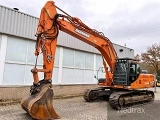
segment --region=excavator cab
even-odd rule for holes
[[[140,67],[138,63],[138,60],[130,58],[118,58],[120,59],[116,59],[115,67],[113,75],[113,80],[112,85],[128,86],[129,86],[138,79],[139,75],[140,75],[141,71]],[[95,78],[97,79],[99,84],[101,84],[102,82],[102,84],[106,82],[106,78],[104,76],[103,78],[98,76],[101,75],[102,71],[102,69],[104,67],[100,67],[97,71],[97,76]]]
[[[114,80],[113,78],[113,84],[116,85],[130,86],[132,82],[133,83],[135,81],[136,81],[140,74],[140,67],[137,63],[137,60],[128,58],[119,58],[121,59],[117,59],[116,62],[113,76]]]

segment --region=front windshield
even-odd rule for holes
[[[115,72],[122,73],[126,72],[127,70],[127,62],[125,61],[118,61],[115,66]]]

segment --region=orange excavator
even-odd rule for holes
[[[105,73],[105,78],[98,79],[98,83],[100,87],[93,89],[87,89],[84,93],[84,99],[87,101],[93,101],[99,98],[104,98],[108,97],[110,106],[115,109],[119,109],[136,104],[140,104],[152,101],[154,100],[154,95],[153,91],[147,90],[143,88],[150,88],[154,86],[154,76],[151,74],[142,74],[137,60],[128,58],[118,58],[114,48],[110,40],[106,37],[105,37],[103,33],[91,28],[86,25],[79,19],[71,16],[65,12],[55,5],[53,1],[48,1],[42,9],[41,12],[38,26],[36,34],[37,37],[35,54],[36,60],[35,67],[31,71],[33,74],[34,82],[30,89],[30,94],[21,100],[21,106],[32,118],[37,119],[53,119],[51,118],[57,119],[61,117],[55,112],[52,103],[53,99],[52,80],[53,67],[55,58],[55,54],[58,34],[60,30],[79,39],[80,40],[90,45],[91,45],[99,50],[102,56]],[[42,51],[43,57],[43,68],[38,70],[37,66],[37,62],[38,56]],[[44,75],[44,79],[39,81],[38,73],[43,71]],[[65,14],[57,14],[57,9]]]

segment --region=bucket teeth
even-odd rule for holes
[[[41,88],[40,92],[36,94],[32,95],[29,95],[25,97],[21,100],[21,105],[24,110],[28,113],[29,113],[29,115],[35,119],[50,119],[55,118],[53,119],[58,119],[60,118],[58,114],[55,111],[52,104],[53,96],[53,91],[50,87],[51,84],[44,84]]]

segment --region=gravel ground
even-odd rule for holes
[[[155,101],[152,103],[144,105],[132,107],[130,108],[118,111],[111,108],[108,103],[107,101],[98,101],[89,103],[84,101],[83,97],[78,97],[62,99],[57,99],[53,100],[53,105],[58,114],[62,117],[61,118],[60,120],[149,120],[153,119],[156,120],[160,120],[160,112],[159,114],[160,108],[160,88],[157,88],[157,92],[155,94]],[[0,120],[32,120],[32,118],[21,108],[20,104],[16,104],[12,105],[6,105],[0,106]]]

